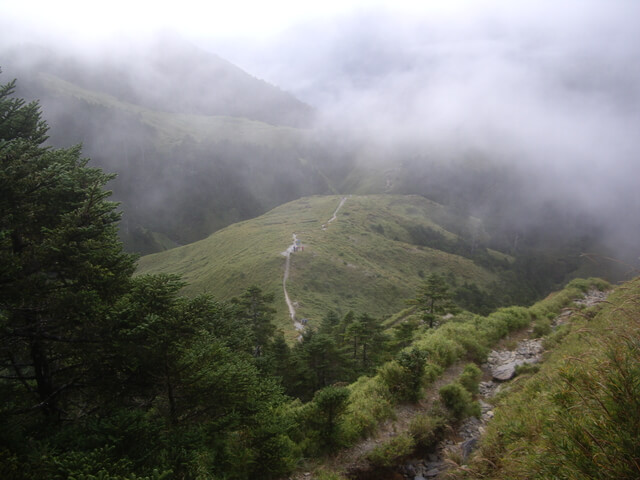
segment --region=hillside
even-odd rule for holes
[[[278,205],[302,196],[332,192],[326,152],[310,130],[300,127],[309,124],[309,108],[290,96],[252,77],[212,54],[208,54],[175,38],[163,38],[120,56],[112,52],[108,55],[89,59],[78,56],[67,56],[39,47],[15,47],[4,52],[2,68],[5,75],[20,78],[19,91],[27,98],[38,98],[52,126],[49,141],[54,147],[82,143],[84,155],[91,158],[91,164],[119,175],[110,185],[124,213],[120,234],[129,250],[148,253],[195,241],[229,224],[259,215]],[[288,121],[297,115],[308,120]],[[176,60],[169,69],[164,63]],[[235,108],[224,108],[225,102]],[[176,76],[185,76],[181,83]]]
[[[3,67],[17,69],[24,73],[35,71],[50,74],[88,90],[106,94],[146,108],[173,113],[242,117],[272,124],[299,127],[309,126],[313,118],[313,109],[290,94],[253,76],[219,56],[201,49],[176,34],[167,32],[155,34],[145,39],[123,38],[112,42],[101,51],[88,56],[78,49],[74,51],[58,51],[36,44],[8,46],[3,53]]]
[[[478,478],[505,479],[544,479],[548,478],[593,479],[639,479],[640,437],[640,330],[638,300],[640,296],[640,278],[636,278],[616,288],[603,303],[593,306],[583,304],[564,310],[553,321],[553,328],[544,338],[545,357],[539,368],[524,373],[508,388],[495,397],[495,417],[488,425],[477,452],[454,471],[451,477],[458,480]]]
[[[431,272],[443,272],[458,285],[468,282],[485,289],[493,282],[499,282],[501,269],[508,267],[510,261],[507,256],[480,248],[484,255],[466,256],[445,251],[461,237],[471,238],[474,232],[479,242],[485,234],[477,219],[460,217],[444,207],[421,197],[373,195],[369,196],[348,196],[332,224],[327,223],[340,203],[340,196],[320,196],[305,198],[283,205],[255,219],[232,225],[199,242],[164,252],[142,257],[139,262],[138,273],[179,273],[188,284],[184,293],[193,294],[206,292],[224,300],[239,294],[251,284],[259,285],[263,290],[276,295],[277,323],[291,337],[294,333],[287,311],[282,288],[285,260],[283,253],[292,243],[292,234],[296,234],[304,249],[291,254],[291,271],[287,286],[290,297],[297,305],[297,318],[309,318],[310,325],[315,325],[331,309],[343,315],[350,310],[379,317],[389,315],[406,307],[405,300],[413,296],[417,285]],[[417,244],[417,232],[435,232],[433,247]]]

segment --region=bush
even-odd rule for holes
[[[480,408],[478,402],[473,402],[471,393],[464,388],[460,383],[451,383],[441,388],[439,392],[441,400],[452,416],[454,420],[461,420],[470,416],[480,416]]]
[[[411,422],[409,426],[409,431],[417,446],[425,448],[433,447],[438,440],[441,432],[446,423],[445,419],[441,416],[437,415],[431,415],[423,414],[415,417]]]
[[[394,400],[401,401],[407,398],[408,394],[407,383],[409,375],[406,369],[401,366],[395,360],[384,364],[379,368],[378,373],[380,380],[388,389]]]
[[[480,329],[475,326],[475,318],[472,317],[467,323],[450,323],[440,328],[440,333],[447,338],[456,342],[463,348],[465,357],[471,361],[477,362],[481,362],[485,361],[490,349],[486,346],[487,342],[483,333]]]
[[[346,443],[351,443],[364,436],[373,432],[380,421],[389,418],[393,415],[393,408],[392,399],[388,387],[384,384],[379,376],[371,378],[363,376],[350,386],[351,393],[350,400],[350,404],[345,415],[344,422],[344,434]]]
[[[429,362],[427,362],[425,366],[424,374],[423,375],[423,379],[424,383],[428,385],[428,384],[432,383],[441,375],[444,370],[443,368],[439,366]]]
[[[432,330],[433,333],[429,334],[424,338],[415,343],[419,348],[427,353],[430,361],[441,367],[448,367],[460,358],[465,353],[463,347],[457,342],[451,339],[447,338],[437,330]]]
[[[330,450],[338,446],[341,430],[341,418],[348,405],[350,393],[348,389],[344,387],[329,386],[317,392],[314,396],[312,404],[310,423],[317,429],[322,446]]]
[[[478,392],[479,384],[482,377],[482,372],[478,366],[472,363],[466,365],[463,371],[458,380],[461,385],[469,392],[472,394],[477,394]]]
[[[314,478],[318,480],[347,480],[347,478],[337,473],[323,470],[322,470],[315,472]]]
[[[551,323],[548,319],[544,318],[545,319],[540,319],[535,321],[533,328],[533,332],[536,338],[539,338],[547,335],[552,332]]]
[[[412,453],[415,447],[415,441],[411,435],[404,433],[406,434],[401,434],[380,445],[375,448],[367,455],[367,459],[375,466],[380,467],[390,467],[397,463],[402,458]]]

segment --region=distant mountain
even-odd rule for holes
[[[119,176],[110,185],[124,212],[120,233],[128,249],[142,253],[148,253],[198,240],[229,224],[259,215],[278,205],[303,196],[333,191],[327,152],[310,130],[286,125],[305,125],[311,121],[312,109],[291,96],[253,77],[218,57],[200,50],[178,39],[166,36],[127,52],[120,50],[91,58],[64,56],[40,47],[15,47],[2,56],[3,79],[18,78],[18,93],[28,99],[39,99],[50,127],[50,143],[56,147],[83,143],[83,152],[93,164]]]
[[[129,45],[125,42],[112,45],[89,55],[77,54],[73,55],[34,45],[25,45],[11,48],[3,53],[3,67],[14,67],[18,73],[29,75],[33,71],[53,75],[84,89],[107,94],[126,102],[155,110],[171,113],[232,116],[261,121],[275,125],[306,127],[312,124],[314,110],[293,96],[266,82],[254,77],[222,58],[193,45],[176,35],[164,34],[144,42],[137,40]]]

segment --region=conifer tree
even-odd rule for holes
[[[265,347],[272,338],[275,332],[275,327],[272,322],[275,311],[270,305],[274,300],[274,294],[264,294],[258,286],[252,285],[238,298],[233,298],[231,302],[237,304],[240,309],[240,317],[246,320],[251,328],[254,336],[254,354],[257,358],[262,355]]]
[[[25,398],[9,408],[14,410],[41,411],[50,417],[64,415],[64,398],[90,384],[86,369],[87,359],[101,341],[106,325],[103,321],[105,307],[123,291],[134,269],[134,258],[123,252],[117,237],[116,223],[119,218],[115,203],[107,201],[109,194],[103,187],[114,177],[87,165],[87,160],[80,157],[80,146],[57,150],[45,146],[47,126],[43,120],[37,102],[28,103],[13,96],[15,85],[14,81],[0,87],[0,266],[0,369],[6,373],[2,383],[18,385]]]
[[[449,286],[443,276],[433,272],[419,288],[417,296],[415,298],[408,300],[407,304],[415,305],[422,315],[423,320],[429,324],[429,328],[433,328],[434,322],[439,315],[443,315],[455,312],[457,308],[453,301]]]

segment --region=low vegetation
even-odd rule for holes
[[[639,477],[640,399],[640,327],[639,319],[640,280],[636,279],[618,288],[595,315],[574,314],[571,325],[565,325],[549,336],[546,346],[554,348],[543,364],[519,373],[530,375],[500,396],[494,419],[490,424],[478,450],[464,470],[455,472],[455,478],[534,479],[556,478],[581,480],[592,479],[634,479]],[[588,286],[580,280],[569,287],[585,290]]]
[[[320,460],[373,434],[383,420],[393,418],[398,404],[422,402],[425,390],[452,365],[481,361],[498,341],[530,324],[559,352],[537,372],[520,370],[524,380],[501,397],[503,403],[477,457],[464,475],[531,478],[531,472],[568,478],[637,478],[640,391],[638,303],[640,284],[637,280],[620,289],[603,312],[585,308],[577,323],[549,333],[550,319],[590,288],[607,288],[606,282],[595,279],[573,281],[563,290],[531,306],[501,308],[485,316],[464,311],[452,314],[447,293],[445,310],[430,307],[449,287],[444,276],[429,274],[415,304],[421,312],[407,312],[391,327],[365,309],[325,313],[291,346],[278,326],[277,295],[270,289],[281,278],[250,267],[250,259],[228,256],[225,262],[244,262],[253,284],[265,276],[265,284],[236,291],[228,285],[229,301],[219,301],[193,290],[188,298],[179,294],[189,287],[180,276],[164,271],[134,275],[135,259],[123,251],[115,229],[119,216],[104,187],[112,177],[88,166],[77,147],[59,150],[43,147],[47,129],[36,104],[13,98],[14,82],[0,87],[0,146],[3,162],[0,180],[5,195],[0,198],[0,262],[3,266],[0,281],[0,478],[20,480],[34,478],[122,479],[274,479],[290,474],[304,460]],[[370,215],[369,202],[414,216],[418,206],[438,210],[442,207],[417,199],[409,211],[403,198],[351,198],[344,222],[307,232],[312,253],[347,270],[383,275],[375,257],[397,257],[397,265],[386,274],[424,279],[424,271],[410,261],[420,258],[433,270],[450,269],[488,283],[498,276],[466,258],[410,246],[402,239],[404,227],[375,219],[375,234],[396,236],[369,242],[370,231],[361,231],[362,219]],[[414,418],[406,431],[388,439],[365,455],[371,464],[385,469],[418,448],[431,447],[447,424],[479,413],[474,397],[481,374],[475,363],[467,363],[457,379],[439,389],[441,407]],[[286,209],[234,227],[211,244],[238,254],[238,244],[227,248],[221,238],[233,243],[243,237],[227,233],[262,228],[267,244],[259,247],[274,265],[281,259],[271,251],[291,239],[291,213]],[[295,219],[296,230],[330,217],[337,197],[311,200]],[[186,268],[194,261],[206,267],[210,258],[197,245],[169,252]],[[318,477],[338,478],[325,468]],[[225,279],[228,284],[239,271],[231,269]],[[336,237],[326,245],[319,240],[324,235]],[[400,287],[379,283],[397,294]],[[162,268],[151,258],[147,267]],[[367,256],[357,253],[369,245]],[[299,271],[297,285],[305,285]]]

